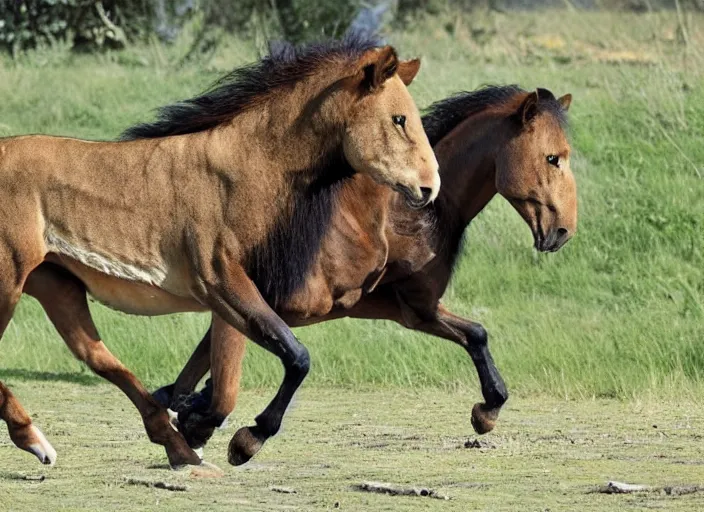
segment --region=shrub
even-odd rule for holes
[[[123,47],[128,40],[143,38],[153,33],[165,40],[173,39],[178,31],[174,29],[194,8],[193,0],[44,0],[0,0],[0,48],[15,54],[21,50],[50,45],[58,41],[68,43],[71,47],[85,49],[97,49],[107,47]]]

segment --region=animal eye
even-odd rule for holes
[[[559,167],[559,157],[556,155],[548,155],[547,158],[547,162],[551,165],[556,166],[554,167]]]
[[[391,117],[394,124],[398,125],[403,128],[405,127],[406,119],[407,118],[403,115],[395,115]]]

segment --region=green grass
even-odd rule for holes
[[[226,431],[218,431],[205,451],[206,459],[226,472],[221,479],[198,479],[168,470],[162,448],[148,442],[135,410],[116,388],[106,385],[86,388],[69,384],[22,382],[15,387],[30,409],[41,412],[36,419],[59,454],[56,466],[48,469],[0,435],[0,509],[7,512],[20,511],[168,510],[175,511],[211,510],[266,511],[296,510],[389,511],[590,511],[643,510],[696,511],[704,509],[704,492],[677,496],[658,491],[628,495],[610,495],[593,492],[611,480],[657,487],[702,485],[703,474],[701,446],[702,409],[691,402],[591,400],[567,401],[556,399],[518,398],[509,402],[496,431],[480,438],[481,448],[464,448],[471,430],[467,416],[473,398],[458,392],[438,393],[436,389],[355,391],[342,389],[327,390],[305,385],[284,423],[283,433],[270,440],[254,461],[235,469],[226,462],[227,442],[238,427],[249,423],[270,398],[271,392],[246,391],[240,398],[236,417]],[[450,498],[447,502],[421,497],[389,496],[359,492],[351,488],[366,481],[386,482],[406,487],[428,487]],[[127,484],[128,479],[187,486],[183,493]],[[296,494],[283,494],[270,490],[273,485],[293,489]]]
[[[689,15],[685,28],[689,45],[680,42],[676,16],[665,14],[552,13],[479,15],[423,21],[414,29],[390,35],[404,56],[422,55],[421,75],[410,89],[421,107],[459,90],[469,90],[485,83],[518,83],[526,88],[547,87],[557,94],[572,93],[571,132],[580,203],[579,230],[574,239],[556,255],[537,255],[531,248],[531,233],[508,204],[497,197],[470,227],[466,249],[445,301],[453,310],[483,323],[490,333],[491,348],[511,390],[519,394],[542,393],[567,397],[700,393],[704,382],[704,129],[704,16]],[[30,54],[16,62],[0,61],[0,135],[41,132],[95,138],[113,138],[131,123],[149,118],[157,106],[197,93],[219,75],[256,57],[254,45],[230,39],[211,57],[176,68],[185,43],[172,48],[142,47],[96,56],[74,56],[60,49]],[[343,320],[296,331],[314,357],[309,385],[446,386],[476,386],[474,368],[464,352],[449,343],[414,333],[389,323]],[[94,304],[96,321],[109,347],[151,387],[172,380],[207,327],[207,315],[184,315],[150,319],[124,316]],[[25,298],[4,338],[1,377],[11,382],[25,378],[59,379],[98,382],[70,356],[36,303]],[[278,361],[254,346],[245,359],[244,385],[251,388],[276,384],[282,376]]]

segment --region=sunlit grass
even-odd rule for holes
[[[643,393],[695,393],[702,390],[704,367],[704,96],[702,46],[704,21],[701,16],[690,19],[688,47],[678,40],[675,16],[561,12],[559,24],[550,16],[497,14],[462,18],[454,23],[425,22],[412,30],[389,34],[404,56],[422,55],[424,64],[412,90],[421,107],[458,90],[469,90],[485,83],[518,83],[527,88],[547,87],[557,94],[572,93],[571,134],[580,199],[580,224],[577,236],[557,255],[534,254],[529,231],[507,203],[498,197],[471,225],[464,255],[445,302],[454,310],[486,325],[496,361],[512,391],[570,397],[597,396],[627,397]],[[231,40],[204,62],[173,68],[183,49],[136,48],[99,56],[72,56],[60,50],[25,56],[20,62],[0,61],[0,135],[41,132],[96,138],[115,138],[128,124],[149,118],[156,106],[197,93],[223,71],[255,58],[254,46]],[[296,331],[314,357],[309,385],[476,386],[475,370],[463,351],[448,342],[413,333],[391,323],[343,320]],[[151,387],[172,380],[207,327],[208,316],[195,314],[151,319],[125,316],[93,304],[97,324],[108,346]],[[70,355],[36,303],[25,298],[4,338],[2,365],[6,380],[53,372],[87,373]],[[280,365],[274,357],[253,346],[245,361],[244,386],[271,386],[281,379]]]

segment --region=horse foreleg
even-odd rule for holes
[[[229,462],[237,466],[246,462],[261,449],[265,441],[279,431],[285,412],[296,391],[308,373],[310,362],[308,351],[295,337],[288,326],[268,305],[242,267],[232,263],[232,259],[223,255],[216,261],[220,272],[211,274],[211,281],[204,279],[204,299],[219,317],[265,349],[278,357],[284,366],[284,379],[273,399],[261,414],[255,418],[256,425],[242,428],[236,432],[229,445]],[[234,339],[228,336],[213,336],[211,340],[211,371],[213,375],[213,396],[225,404],[224,410],[217,413],[217,405],[213,405],[213,424],[222,423],[226,417],[222,414],[234,405],[232,382],[232,372],[225,367],[234,363],[223,355],[237,352],[230,349]]]
[[[89,366],[92,371],[116,385],[133,403],[139,411],[150,441],[165,447],[170,464],[173,468],[201,464],[200,458],[187,444],[183,436],[172,427],[168,413],[165,408],[156,402],[140,382],[107,348],[101,340],[91,317],[86,298],[86,291],[82,282],[59,267],[45,263],[33,271],[27,279],[24,291],[38,300],[49,318],[74,355]]]
[[[212,323],[211,325],[183,368],[174,383],[161,387],[154,392],[153,396],[159,403],[176,411],[182,410],[194,398],[190,395],[194,392],[197,385],[210,369],[210,352],[212,327]]]
[[[455,315],[440,305],[437,312],[437,319],[433,322],[426,322],[420,325],[420,330],[454,341],[466,349],[474,364],[479,378],[482,392],[485,402],[475,404],[472,410],[471,422],[477,434],[487,433],[494,428],[500,411],[508,398],[508,393],[502,377],[495,364],[488,346],[488,335],[482,325]]]

